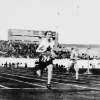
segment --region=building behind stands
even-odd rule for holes
[[[40,39],[45,38],[45,34],[44,36],[45,31],[30,30],[26,30],[14,29],[9,29],[8,32],[8,39],[9,43],[24,43],[33,44],[37,44],[42,40]],[[53,33],[53,39],[54,39],[56,44],[58,44],[58,33],[54,32]]]

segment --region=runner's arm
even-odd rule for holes
[[[40,45],[36,50],[36,52],[45,52],[44,46],[42,45]]]
[[[53,42],[51,46],[51,53],[53,58],[55,58],[57,56],[54,52],[55,48],[55,42]]]
[[[41,41],[41,42],[36,50],[36,52],[45,52],[46,50],[44,45],[44,41]]]

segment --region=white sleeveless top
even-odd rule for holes
[[[39,48],[42,47],[43,50],[46,50],[50,45],[50,48],[54,48],[53,47],[55,43],[54,41],[48,42],[47,39],[43,39],[40,43]]]

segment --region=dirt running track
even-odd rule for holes
[[[0,68],[0,100],[100,100],[100,76],[98,75],[80,75],[80,81],[76,81],[75,79],[75,75],[68,74],[64,73],[58,73],[60,72],[55,73],[54,71],[53,76],[53,78],[51,84],[53,89],[51,90],[47,90],[46,86],[47,78],[47,74],[45,71],[42,77],[40,79],[38,76],[34,76],[33,74],[33,70],[27,69],[8,69]]]

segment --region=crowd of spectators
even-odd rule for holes
[[[2,50],[3,53],[0,53],[0,56],[7,57],[22,58],[36,58],[40,55],[36,52],[36,50],[38,46],[38,44],[31,44],[17,43],[8,43],[10,44],[6,43],[1,50]],[[70,51],[63,51],[59,50],[61,51],[56,50],[54,51],[57,56],[56,58],[60,59],[65,58],[69,58],[70,56]],[[4,53],[5,50],[6,53]]]
[[[1,64],[0,66],[6,68],[11,68],[9,69],[18,68],[27,68],[27,63],[22,63],[18,62],[16,63],[12,62],[14,63],[9,62],[5,61],[7,62]]]
[[[17,43],[12,43],[14,44],[9,44],[9,48],[7,52],[7,56],[18,58],[37,58],[38,57],[38,53],[36,53],[36,48],[39,46],[36,44],[31,44]]]
[[[22,58],[38,58],[39,54],[35,52],[37,51],[36,50],[38,46],[38,44],[32,44],[18,43],[9,43],[6,41],[7,42],[3,42],[1,46],[0,44],[0,56],[7,57]],[[56,58],[58,59],[69,58],[70,58],[71,51],[69,50],[62,50],[61,44],[60,46],[58,43],[57,48],[59,48],[54,50],[56,51],[54,51],[57,56]],[[88,59],[88,55],[84,53],[83,54],[79,54],[79,56],[77,56],[81,59],[83,59],[87,60]],[[89,59],[91,59],[90,57]]]

